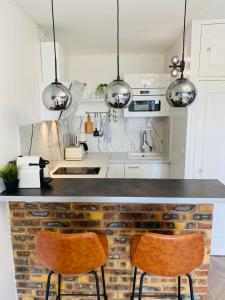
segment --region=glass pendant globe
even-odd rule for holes
[[[184,107],[188,106],[194,101],[197,94],[195,86],[191,81],[185,78],[180,78],[176,80],[175,80],[168,88],[166,95],[167,100],[171,107]]]
[[[176,55],[174,55],[173,57],[172,55],[171,62],[173,65],[177,65],[180,61],[178,56]]]
[[[171,71],[171,73],[170,73],[172,77],[178,77],[179,71],[177,68],[173,68]]]
[[[72,101],[72,96],[69,89],[64,85],[63,84],[54,82],[48,86],[47,86],[43,92],[42,97],[43,103],[48,110],[55,111],[59,111],[66,110],[70,105]]]
[[[106,88],[104,98],[105,98],[105,102],[108,107],[116,109],[123,109],[127,107],[132,99],[132,91],[131,87],[127,83],[122,80],[115,80],[109,84]]]

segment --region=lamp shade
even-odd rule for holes
[[[197,93],[196,90],[195,86],[189,79],[183,78],[179,78],[172,82],[168,88],[166,95],[167,100],[170,105],[174,107],[185,107],[190,105],[195,99]]]
[[[116,109],[123,109],[127,107],[129,105],[132,98],[132,91],[131,87],[127,83],[122,80],[115,80],[109,84],[106,88],[105,93],[105,102],[108,107]]]
[[[69,89],[64,85],[58,82],[54,82],[45,88],[42,95],[42,99],[45,106],[48,110],[55,111],[61,111],[67,109],[70,105],[72,101],[72,96]]]

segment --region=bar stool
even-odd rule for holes
[[[52,274],[58,274],[58,288],[56,300],[60,300],[64,296],[97,296],[97,299],[100,300],[102,296],[107,300],[107,296],[106,289],[104,271],[104,266],[107,262],[108,254],[108,243],[107,239],[104,235],[93,233],[64,234],[45,231],[41,231],[37,233],[36,244],[36,251],[38,262],[50,271],[48,275],[46,293],[45,299],[48,300]],[[62,275],[77,275],[82,273],[89,273],[93,275],[95,279],[97,294],[61,294],[61,281]],[[100,294],[99,279],[95,270],[101,266],[101,271],[103,286],[103,295]]]
[[[143,281],[145,276],[149,274],[168,277],[178,277],[178,300],[182,300],[181,293],[181,275],[187,275],[189,282],[191,300],[194,300],[193,284],[191,275],[190,274],[193,270],[202,264],[204,256],[204,242],[202,234],[196,233],[179,236],[166,235],[150,233],[146,233],[142,235],[136,235],[132,237],[130,246],[130,257],[132,266],[134,266],[134,273],[131,300],[133,300],[135,296],[135,291],[137,268],[141,269],[143,271],[140,280],[138,299],[141,300],[142,296]]]

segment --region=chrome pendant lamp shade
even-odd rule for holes
[[[53,0],[51,0],[52,14],[53,35],[54,43],[55,72],[55,81],[48,86],[47,86],[43,92],[42,97],[43,103],[48,110],[55,111],[62,111],[67,109],[70,105],[72,101],[72,96],[69,89],[64,85],[62,83],[58,82],[57,65],[56,46],[55,32],[54,11],[54,5]]]
[[[170,105],[174,107],[185,107],[189,105],[195,100],[196,94],[196,89],[193,83],[189,80],[185,78],[177,78],[169,87],[166,94],[167,100]]]
[[[188,0],[185,0],[184,22],[183,39],[183,47],[182,58],[181,62],[177,56],[173,56],[171,60],[172,64],[170,67],[171,69],[172,67],[171,76],[176,77],[180,71],[181,75],[180,78],[177,79],[173,82],[171,84],[168,88],[166,95],[167,100],[171,107],[186,107],[193,103],[195,99],[197,94],[195,85],[188,79],[184,78],[185,62],[185,46],[186,24],[187,1]]]
[[[108,85],[106,90],[105,93],[105,101],[108,107],[116,109],[121,109],[126,108],[129,104],[131,99],[132,93],[132,91],[130,87],[125,81],[118,79],[119,80],[115,80]]]
[[[72,101],[72,97],[70,91],[66,86],[61,83],[57,82],[53,82],[48,86],[44,89],[42,97],[43,101],[44,104],[47,109],[54,111],[59,111],[66,110],[70,105]]]
[[[125,81],[120,78],[120,67],[119,38],[119,0],[117,0],[117,79],[111,82],[107,87],[105,91],[105,95],[104,96],[106,105],[111,108],[116,109],[123,109],[127,107],[132,99],[132,90],[130,86]]]

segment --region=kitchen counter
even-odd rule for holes
[[[161,159],[141,158],[137,158],[133,157],[131,158],[127,152],[114,152],[109,154],[109,160],[111,164],[118,164],[122,163],[127,164],[125,163],[132,164],[130,163],[139,164],[161,164],[169,164],[170,162],[168,155],[168,154],[163,153],[161,154],[162,158]]]
[[[129,153],[123,152],[115,152],[111,153],[101,152],[90,152],[85,155],[83,161],[56,161],[51,163],[50,177],[55,178],[106,178],[107,176],[108,166],[111,164],[170,164],[169,160],[168,155],[162,153],[162,159],[140,158],[130,158]],[[54,175],[55,170],[60,167],[67,167],[67,166],[80,168],[85,167],[100,167],[100,172],[96,175]]]
[[[38,296],[44,295],[46,283],[46,270],[37,264],[35,257],[35,245],[36,233],[40,230],[47,230],[68,233],[84,232],[88,231],[105,233],[109,242],[109,261],[106,267],[106,279],[109,296],[109,300],[118,299],[128,299],[131,288],[132,269],[129,262],[130,240],[133,235],[145,232],[154,232],[164,234],[184,234],[190,232],[200,232],[204,235],[205,245],[205,253],[204,264],[193,273],[193,277],[196,284],[195,288],[196,298],[206,300],[209,263],[210,243],[212,231],[213,203],[225,203],[225,186],[216,180],[174,180],[160,179],[156,180],[142,179],[84,179],[76,178],[62,179],[54,179],[50,185],[43,189],[20,189],[15,195],[8,195],[4,192],[0,196],[0,234],[4,240],[0,253],[0,259],[5,262],[5,256],[10,256],[4,269],[4,274],[10,274],[8,279],[18,296],[13,299],[9,297],[4,297],[5,300],[43,299]],[[176,282],[170,282],[161,277],[157,277],[157,282],[146,281],[146,288],[151,296],[160,298],[168,290],[170,299],[176,290]],[[82,292],[88,293],[93,282],[91,276],[83,277],[81,283],[71,276],[64,277],[63,291],[77,293],[82,285]],[[187,282],[183,282],[184,297],[186,298],[188,291]],[[11,269],[15,267],[15,274]],[[56,288],[55,282],[52,287]]]
[[[55,179],[48,186],[42,189],[20,189],[15,195],[8,195],[5,193],[0,194],[0,201],[27,201],[32,202],[36,201],[61,202],[78,201],[93,202],[111,202],[116,203],[120,202],[125,203],[190,203],[225,203],[225,186],[217,180],[185,180],[163,179]]]

